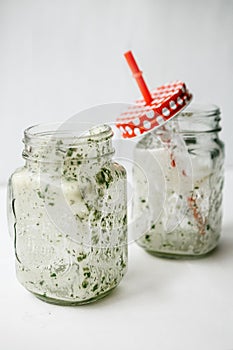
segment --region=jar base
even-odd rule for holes
[[[194,255],[186,254],[180,254],[161,252],[157,251],[153,251],[146,249],[145,250],[148,254],[161,258],[179,260],[190,260],[201,259],[207,257],[213,253],[217,248],[217,246],[215,246],[209,251],[208,252]]]
[[[71,301],[53,298],[42,295],[33,292],[31,293],[39,299],[47,303],[62,306],[76,306],[88,304],[99,300],[103,298],[112,292],[116,287],[115,285],[114,287],[103,293],[92,298],[85,300],[75,301]]]

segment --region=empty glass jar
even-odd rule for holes
[[[112,131],[110,127],[105,125],[94,127],[88,131],[76,132],[77,126],[67,124],[63,127],[58,125],[41,125],[29,128],[25,132],[24,139],[25,147],[23,154],[26,164],[12,175],[9,181],[8,192],[9,224],[14,240],[17,278],[26,289],[45,301],[65,305],[73,305],[85,303],[99,299],[108,293],[119,284],[126,271],[127,265],[127,214],[126,191],[126,171],[122,166],[112,160],[114,152],[112,145]]]
[[[223,177],[224,147],[223,143],[219,138],[220,124],[220,109],[215,106],[203,106],[193,105],[180,114],[166,125],[158,130],[146,134],[136,145],[134,157],[133,187],[134,185],[133,207],[134,229],[138,238],[137,243],[146,250],[156,255],[175,258],[204,256],[216,247],[220,236],[222,216],[222,199]]]

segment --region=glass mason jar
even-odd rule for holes
[[[127,214],[126,191],[126,171],[122,166],[112,160],[114,152],[112,141],[113,134],[111,128],[105,125],[94,127],[80,136],[76,136],[72,125],[66,125],[62,129],[57,125],[39,125],[26,130],[24,136],[25,148],[23,152],[23,157],[26,161],[25,166],[16,170],[9,180],[8,191],[9,226],[14,238],[17,277],[20,283],[28,290],[44,301],[64,305],[76,305],[96,300],[104,296],[119,284],[126,271],[127,265]]]
[[[224,144],[219,138],[220,124],[220,111],[218,107],[193,105],[162,127],[145,135],[137,144],[135,148],[134,159],[133,184],[134,188],[133,207],[134,228],[138,244],[146,250],[155,255],[174,258],[191,257],[196,257],[205,255],[214,249],[218,242],[221,230],[222,212],[223,167],[224,157]]]

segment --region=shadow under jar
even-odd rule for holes
[[[220,109],[215,106],[192,105],[163,127],[147,134],[136,145],[134,155],[133,184],[134,188],[133,205],[133,218],[135,234],[139,237],[137,241],[139,245],[149,252],[162,257],[179,258],[198,257],[206,255],[216,247],[221,233],[224,148],[223,142],[219,139],[220,125]]]
[[[112,145],[112,129],[106,125],[98,126],[82,132],[86,127],[81,126],[76,134],[77,125],[41,125],[29,128],[25,132],[24,138],[25,148],[23,152],[23,157],[26,161],[25,166],[16,170],[9,180],[8,191],[8,208],[9,226],[14,239],[17,278],[24,287],[41,299],[48,302],[64,305],[76,305],[94,301],[104,296],[117,286],[125,274],[127,266],[127,214],[126,191],[126,171],[122,166],[112,160],[114,152]]]

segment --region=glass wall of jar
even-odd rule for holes
[[[222,210],[223,168],[224,156],[224,144],[219,138],[220,124],[220,112],[219,107],[192,105],[163,127],[147,134],[138,142],[135,149],[134,160],[133,184],[134,188],[133,209],[134,228],[138,244],[149,252],[159,256],[178,258],[185,257],[196,257],[205,255],[214,249],[217,245],[221,233]]]
[[[26,289],[45,301],[65,305],[76,305],[96,300],[102,297],[118,285],[127,270],[127,214],[126,191],[126,171],[121,165],[113,161],[112,132],[111,128],[105,125],[92,128],[87,132],[77,135],[73,126],[68,124],[63,127],[56,125],[41,125],[29,128],[25,132],[24,138],[25,148],[23,152],[23,157],[26,161],[25,166],[16,170],[9,180],[8,191],[9,226],[14,239],[17,278]]]

